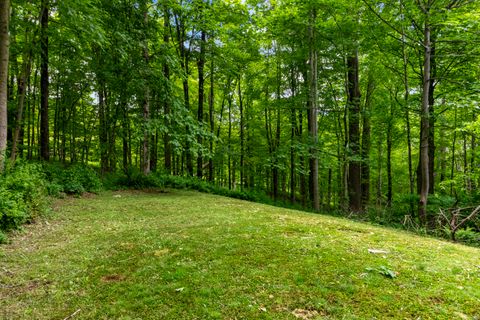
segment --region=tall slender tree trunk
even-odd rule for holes
[[[31,110],[29,114],[29,121],[31,125],[31,133],[29,147],[27,155],[28,160],[32,160],[34,155],[34,149],[36,149],[36,123],[35,119],[36,119],[35,113],[36,115],[37,93],[37,83],[38,75],[39,71],[37,67],[34,73],[33,82],[33,89],[31,90],[32,94]]]
[[[245,122],[244,105],[244,101],[242,93],[241,80],[242,76],[240,74],[238,81],[238,93],[240,113],[240,185],[242,189],[245,184],[245,129]]]
[[[184,78],[182,82],[183,87],[184,99],[184,106],[187,111],[190,112],[189,82],[188,77],[190,73],[189,64],[189,58],[190,48],[186,48],[185,44],[186,38],[186,29],[184,23],[183,18],[176,15],[175,17],[176,25],[177,39],[179,47],[180,61],[181,66],[184,72]],[[189,138],[187,138],[185,144],[185,160],[187,172],[188,176],[193,176],[193,159],[191,147],[191,143],[189,142]],[[191,130],[188,124],[185,128],[187,136],[191,134]],[[183,161],[182,162],[182,173],[183,171]]]
[[[421,112],[421,128],[420,151],[420,164],[421,180],[420,189],[419,212],[420,221],[423,223],[427,223],[427,207],[429,188],[430,184],[429,161],[429,118],[430,114],[429,107],[431,64],[431,43],[430,41],[431,33],[429,21],[429,8],[424,8],[425,17],[424,34],[424,39],[423,43],[424,47],[423,85]]]
[[[108,152],[108,127],[107,129],[108,122],[106,116],[105,93],[105,86],[103,80],[98,79],[98,83],[99,89],[98,87],[99,105],[98,104],[99,112],[99,136],[100,158],[100,164],[101,174],[103,175],[109,171]]]
[[[7,105],[8,85],[7,87],[8,75],[9,49],[9,30],[10,8],[10,0],[0,0],[0,172],[3,172],[5,166],[7,143],[7,132],[8,128],[7,121]]]
[[[22,73],[18,81],[18,90],[17,88],[18,103],[16,121],[15,128],[13,136],[13,141],[12,145],[11,160],[13,164],[16,158],[17,152],[17,147],[19,140],[20,134],[23,127],[23,113],[25,101],[26,91],[26,86],[28,77],[30,77],[32,61],[32,50],[27,50],[29,51],[25,53],[23,58]]]
[[[393,123],[394,119],[393,112],[393,100],[390,106],[389,118],[388,122],[387,135],[387,162],[386,166],[387,172],[387,206],[390,207],[392,206],[393,194],[392,167],[392,160],[391,162],[392,155],[393,133]]]
[[[232,168],[231,164],[232,146],[231,140],[232,134],[232,109],[231,111],[232,105],[232,100],[231,93],[228,98],[228,138],[227,142],[228,142],[227,148],[228,156],[228,187],[231,191],[232,187]]]
[[[170,120],[169,118],[171,114],[170,101],[170,69],[167,61],[163,66],[163,75],[166,81],[166,95],[164,99],[163,106],[165,118],[165,126],[170,129]],[[172,146],[170,141],[171,139],[168,130],[164,134],[164,163],[165,169],[168,174],[172,173]],[[164,27],[163,40],[164,44],[168,47],[170,40],[169,34],[170,22],[170,17],[169,10],[166,4],[164,6]]]
[[[214,153],[213,147],[213,136],[215,131],[214,112],[214,79],[215,74],[214,69],[214,61],[212,56],[210,71],[210,82],[209,105],[209,116],[210,132],[212,137],[210,137],[209,148],[210,152],[208,170],[208,180],[213,183],[214,180],[214,174],[213,151]]]
[[[128,106],[126,101],[122,101],[122,121],[121,119],[122,127],[122,154],[123,170],[125,174],[128,174],[129,167],[131,166],[130,146],[129,141],[130,128],[128,116]],[[121,99],[124,100],[123,96]]]
[[[198,107],[197,118],[199,125],[203,127],[204,114],[204,90],[205,76],[204,76],[205,58],[206,32],[203,30],[201,31],[200,52],[199,59],[197,64],[198,70]],[[203,151],[199,150],[197,160],[197,178],[203,178],[203,157],[202,152]],[[203,142],[202,134],[200,133],[197,138],[197,143],[201,146]]]
[[[382,174],[383,168],[382,164],[383,152],[383,143],[382,139],[378,139],[377,142],[377,155],[378,153],[377,160],[378,165],[377,168],[377,186],[376,199],[377,199],[376,203],[377,205],[381,205],[382,201],[382,193],[383,193],[382,189],[383,183],[382,178],[383,172]]]
[[[317,150],[316,150],[318,142],[317,107],[317,61],[316,38],[315,26],[316,24],[316,10],[312,9],[310,13],[309,30],[309,67],[310,67],[308,80],[309,86],[309,115],[308,119],[309,125],[309,134],[313,145],[310,149],[310,176],[309,180],[310,184],[310,198],[314,210],[319,212],[320,208],[319,188],[318,175],[318,161]]]
[[[436,84],[435,82],[437,74],[436,57],[436,36],[434,31],[431,34],[430,66],[431,65],[430,71],[429,84],[428,100],[429,108],[429,120],[428,145],[429,167],[429,194],[434,194],[435,190],[435,153],[436,149],[435,142],[435,123],[436,119],[434,110],[434,106],[435,98],[434,93]]]
[[[408,165],[409,181],[409,186],[410,194],[413,195],[414,193],[414,179],[412,157],[411,125],[410,120],[409,102],[410,98],[410,90],[408,72],[408,57],[406,48],[406,44],[405,25],[402,24],[402,53],[403,71],[404,93],[404,106],[407,136]],[[414,209],[414,202],[412,197],[410,203],[410,211],[413,215]],[[400,6],[402,15],[403,13],[403,7],[402,0],[400,0]]]
[[[142,157],[141,168],[144,175],[148,175],[151,171],[150,164],[150,146],[149,144],[151,135],[148,128],[150,120],[150,96],[149,79],[148,74],[145,77],[145,87],[143,105],[143,121],[144,129],[142,145]],[[144,40],[143,56],[144,60],[145,68],[147,71],[149,67],[149,60],[148,39],[147,35]],[[144,13],[143,11],[144,19],[144,23],[145,29],[148,29],[148,11],[145,3]]]
[[[370,137],[371,133],[370,120],[370,105],[372,100],[373,92],[375,88],[375,85],[372,74],[369,74],[365,101],[362,113],[363,122],[362,139],[361,152],[362,156],[361,171],[361,182],[362,204],[362,208],[366,208],[369,202],[370,194],[370,159],[369,157],[371,145],[371,141]]]
[[[347,60],[348,76],[348,143],[350,154],[348,177],[348,185],[349,209],[353,212],[357,213],[362,211],[361,172],[361,161],[359,161],[360,153],[360,132],[359,127],[360,105],[359,72],[358,50],[355,50]]]
[[[451,179],[453,182],[454,177],[456,162],[456,150],[457,136],[457,132],[458,131],[454,130],[452,143],[451,148],[452,151],[451,164],[450,181]],[[457,110],[457,106],[454,106],[454,128],[458,127],[457,126],[457,115],[458,111]],[[452,182],[450,185],[450,195],[453,196],[454,190],[454,185]]]
[[[42,14],[41,15],[41,81],[41,87],[40,128],[40,158],[48,161],[50,157],[49,142],[49,69],[49,56],[48,33],[49,11],[49,0],[42,0],[41,5]]]
[[[292,104],[290,116],[291,134],[290,136],[291,140],[290,153],[290,201],[295,204],[296,200],[296,160],[295,145],[297,126],[296,113],[295,109]],[[292,67],[291,74],[291,81],[292,99],[296,99],[296,88],[297,84],[295,71]]]

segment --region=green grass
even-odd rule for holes
[[[72,319],[297,319],[480,319],[480,250],[411,234],[325,216],[305,213],[195,192],[172,190],[166,193],[110,192],[79,199],[67,199],[57,203],[53,215],[46,221],[39,221],[14,237],[11,244],[0,246],[0,319],[64,319],[73,314]],[[368,249],[384,249],[389,254],[371,254]]]

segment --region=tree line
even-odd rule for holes
[[[197,177],[228,188],[267,192],[274,200],[298,203],[315,211],[341,209],[360,214],[372,207],[390,207],[396,201],[408,203],[407,213],[425,225],[431,218],[427,207],[429,196],[437,194],[474,202],[480,181],[478,138],[480,123],[478,119],[480,83],[480,4],[467,0],[367,0],[345,1],[321,0],[245,0],[35,0],[0,0],[0,167],[14,163],[18,158],[97,165],[102,175],[118,171],[140,170],[145,175],[155,172]]]

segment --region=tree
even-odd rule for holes
[[[0,3],[0,173],[4,170],[6,156],[7,146],[7,88],[8,73],[9,51],[9,29],[10,7],[10,0],[1,0]]]
[[[310,152],[310,177],[309,181],[310,187],[310,196],[314,210],[319,211],[320,209],[319,189],[318,178],[318,158],[317,153],[318,135],[317,112],[318,114],[317,105],[317,67],[316,36],[315,27],[317,14],[316,9],[311,9],[310,16],[308,33],[309,35],[309,76],[308,80],[309,86],[309,97],[308,101],[309,105],[309,115],[308,119],[309,129],[309,134],[313,145]]]
[[[359,67],[358,50],[356,50],[347,58],[348,100],[348,117],[349,121],[348,126],[348,144],[350,155],[348,177],[349,210],[357,213],[362,211],[362,191],[361,187],[362,183],[361,175],[360,132],[360,99],[359,76]]]
[[[40,121],[41,119],[40,128],[40,157],[44,160],[48,161],[50,157],[49,136],[49,55],[48,48],[49,50],[48,40],[49,38],[48,33],[49,11],[49,0],[42,0],[41,5],[41,81],[41,101],[40,114],[41,112]]]

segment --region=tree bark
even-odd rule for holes
[[[244,163],[245,157],[245,123],[244,106],[242,93],[241,80],[242,75],[239,75],[238,84],[238,94],[240,114],[240,186],[242,190],[245,183],[245,167]]]
[[[430,65],[429,90],[428,94],[429,114],[428,150],[429,162],[429,194],[434,194],[435,190],[435,153],[436,149],[435,142],[435,121],[434,104],[435,98],[434,94],[436,83],[435,85],[435,80],[437,75],[436,56],[436,37],[434,31],[431,35]]]
[[[387,172],[387,207],[392,207],[393,194],[392,167],[392,163],[391,159],[393,139],[393,123],[394,119],[393,110],[393,102],[392,100],[390,107],[389,117],[388,121],[387,138],[387,162],[386,166]]]
[[[431,63],[431,45],[430,41],[431,33],[429,21],[429,9],[424,8],[425,14],[424,37],[423,46],[424,44],[424,55],[423,78],[423,86],[421,112],[421,129],[420,152],[420,165],[421,181],[420,188],[419,215],[420,221],[425,224],[427,219],[427,207],[429,188],[430,184],[429,161],[429,117],[430,115],[429,106]]]
[[[30,49],[29,52],[24,55],[24,59],[22,69],[22,73],[19,79],[18,84],[17,94],[18,98],[18,103],[16,121],[15,130],[14,130],[12,147],[11,158],[11,162],[14,163],[16,158],[17,152],[17,146],[19,141],[20,133],[23,127],[23,114],[26,92],[26,85],[27,79],[30,75],[31,71],[32,57],[32,53]]]
[[[198,70],[198,91],[198,106],[197,119],[200,127],[203,127],[203,123],[204,103],[204,86],[205,78],[204,74],[205,60],[205,55],[206,33],[202,29],[201,33],[200,48],[200,52],[199,59],[197,64]],[[201,150],[199,150],[197,161],[197,177],[202,179],[203,175],[203,156]],[[203,141],[201,132],[197,138],[197,142],[201,147]]]
[[[309,65],[310,69],[308,74],[309,92],[308,100],[309,104],[309,112],[308,116],[309,130],[312,146],[310,149],[310,157],[309,161],[310,167],[310,175],[309,179],[310,189],[310,199],[314,210],[319,212],[320,208],[319,188],[318,175],[318,158],[316,149],[318,144],[317,105],[317,62],[316,39],[315,27],[317,14],[315,9],[312,9],[310,13],[309,32]]]
[[[210,137],[210,144],[209,142],[210,153],[208,169],[208,180],[213,183],[214,179],[214,174],[213,151],[214,153],[213,146],[213,136],[215,131],[214,112],[214,78],[215,74],[214,69],[214,61],[212,56],[210,72],[210,82],[209,105],[209,116],[210,130],[212,137]]]
[[[7,111],[7,97],[8,85],[7,87],[8,75],[9,49],[9,30],[10,8],[10,0],[0,0],[0,172],[3,172],[5,166],[7,143],[7,132],[8,128]]]
[[[362,208],[365,209],[369,202],[370,194],[370,161],[369,157],[371,145],[371,141],[370,112],[370,107],[372,99],[373,92],[375,88],[375,84],[372,75],[369,75],[368,80],[366,96],[364,106],[362,113],[363,121],[362,140],[361,153],[362,157],[361,170],[361,182],[362,204]]]
[[[296,173],[295,175],[296,167],[296,161],[295,163],[296,158],[295,147],[297,127],[296,114],[295,109],[292,104],[290,118],[291,131],[290,161],[290,201],[295,204],[296,200]],[[294,68],[292,68],[291,73],[291,81],[292,99],[295,99],[297,94],[296,85],[297,87],[296,74]]]
[[[189,85],[188,77],[190,73],[189,64],[190,47],[188,48],[185,47],[186,35],[186,29],[184,23],[183,18],[175,16],[177,36],[178,45],[179,45],[180,62],[181,66],[184,71],[184,77],[182,83],[183,87],[184,99],[184,106],[187,111],[190,112]],[[185,144],[185,158],[187,173],[189,176],[193,176],[194,172],[193,167],[193,159],[191,147],[191,143],[189,142],[189,138],[187,138]],[[191,134],[191,130],[189,125],[187,124],[185,129],[187,136]]]
[[[98,92],[99,100],[98,104],[99,112],[99,136],[100,158],[100,166],[101,174],[103,175],[109,171],[108,152],[108,131],[107,124],[108,122],[106,117],[105,94],[105,85],[102,79],[98,79],[98,87],[99,85]]]
[[[145,79],[145,87],[143,105],[143,121],[144,129],[142,145],[142,157],[141,168],[144,175],[148,175],[151,171],[150,164],[150,135],[148,126],[150,121],[150,93],[148,72],[149,64],[148,36],[145,36],[144,42],[143,55],[145,67],[145,71],[146,75],[144,81]],[[144,19],[144,23],[145,29],[148,29],[148,12],[145,4],[144,13],[143,11]]]
[[[406,42],[405,27],[406,26],[402,25],[402,54],[403,70],[404,92],[404,105],[407,136],[408,165],[409,179],[409,186],[410,194],[413,195],[414,193],[414,180],[412,158],[412,147],[411,132],[410,113],[409,109],[410,91],[408,72],[408,58],[406,48]],[[413,215],[414,209],[414,205],[413,198],[411,198],[410,203],[410,211]],[[400,3],[401,12],[403,15],[403,5],[404,4]]]
[[[163,75],[165,79],[166,83],[166,95],[164,99],[163,105],[165,118],[165,125],[167,129],[164,135],[164,163],[165,169],[168,174],[172,173],[172,146],[170,140],[170,135],[167,128],[170,128],[170,120],[169,118],[171,114],[170,101],[170,70],[169,66],[166,61],[163,66]],[[164,21],[163,40],[164,44],[168,47],[170,40],[169,34],[170,22],[170,17],[169,10],[166,4],[164,6]]]
[[[353,212],[358,213],[362,211],[361,173],[360,148],[360,132],[359,127],[360,105],[359,73],[358,50],[355,50],[347,60],[348,76],[348,128],[349,126],[348,135],[349,147],[350,155],[348,175],[348,185],[349,209]]]
[[[42,0],[41,5],[41,41],[41,87],[40,128],[40,158],[48,161],[50,157],[49,142],[49,69],[49,56],[48,33],[49,11],[49,0]]]

